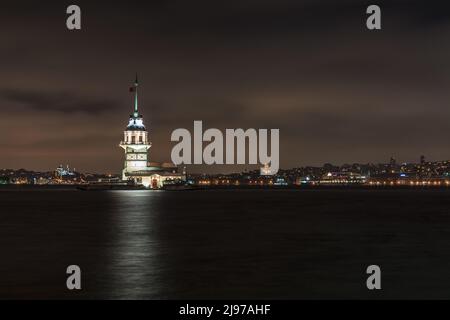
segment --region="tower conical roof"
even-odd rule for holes
[[[127,127],[127,130],[146,130],[144,125],[143,122],[143,117],[139,114],[138,107],[138,76],[136,72],[136,76],[135,81],[133,87],[130,88],[130,91],[134,92],[134,110],[132,115],[130,115],[129,123]]]

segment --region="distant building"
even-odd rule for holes
[[[186,181],[186,175],[178,172],[177,166],[171,163],[166,163],[162,164],[156,163],[149,163],[148,152],[151,146],[146,128],[144,124],[142,115],[139,114],[138,107],[138,80],[136,75],[136,81],[131,89],[134,93],[134,112],[130,116],[128,125],[124,133],[124,139],[119,145],[125,150],[125,159],[124,168],[122,172],[122,180],[128,181],[132,180],[137,184],[144,185],[145,187],[155,189],[163,187],[166,182],[182,181]]]
[[[330,172],[324,175],[323,175],[319,182],[319,184],[326,185],[334,185],[363,184],[367,182],[367,177],[362,175],[358,173],[348,172]]]
[[[9,184],[9,182],[10,182],[8,177],[0,177],[0,185],[5,184]]]
[[[396,160],[392,155],[390,159],[390,164],[391,168],[395,168],[397,164]]]
[[[423,165],[425,164],[426,160],[426,159],[424,155],[421,155],[420,160],[420,164]]]
[[[265,164],[264,166],[260,168],[260,175],[266,176],[271,175],[271,170],[268,164]]]
[[[60,166],[56,168],[56,176],[60,178],[66,177],[69,176],[75,176],[75,168],[72,172],[70,169],[68,164],[65,169],[62,164]]]

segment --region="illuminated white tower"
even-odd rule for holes
[[[123,180],[128,180],[129,178],[128,174],[130,173],[147,170],[148,158],[148,149],[152,146],[148,139],[148,133],[143,122],[143,118],[138,111],[138,80],[136,74],[136,79],[134,85],[131,89],[134,93],[134,112],[130,117],[128,125],[124,133],[124,139],[119,145],[125,150],[125,162],[122,177]]]

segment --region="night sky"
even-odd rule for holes
[[[430,160],[450,160],[450,12],[444,1],[302,1],[268,0],[212,1],[96,1],[32,1],[19,1],[0,7],[0,168],[51,170],[61,163],[70,165],[80,171],[119,172],[123,165],[124,153],[118,146],[133,108],[133,99],[128,90],[137,71],[140,79],[140,107],[153,145],[149,153],[151,161],[169,161],[172,145],[170,135],[175,128],[188,128],[192,133],[194,120],[203,120],[204,128],[280,128],[280,160],[282,168],[310,165],[379,162],[387,162],[392,154],[401,162],[418,161],[422,153]],[[369,31],[366,27],[366,7],[375,3],[382,7],[382,31]],[[66,7],[75,3],[82,8],[82,31],[69,31],[66,27]],[[230,172],[241,168],[215,166],[190,168],[196,171]]]

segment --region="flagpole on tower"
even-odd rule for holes
[[[136,77],[134,85],[135,97],[134,115],[136,117],[138,117],[139,113],[138,112],[138,76],[136,72]]]

